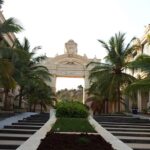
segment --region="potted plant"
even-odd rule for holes
[[[147,114],[150,114],[150,105],[147,109]]]
[[[132,106],[132,112],[133,114],[137,114],[138,112],[138,108],[136,103],[133,103]]]

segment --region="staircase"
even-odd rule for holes
[[[42,113],[40,114],[32,115],[29,117],[25,118],[22,120],[20,120],[16,123],[12,123],[12,125],[7,125],[2,129],[0,129],[0,150],[14,150],[18,147],[24,142],[33,134],[45,124],[49,118],[49,113]]]
[[[115,136],[125,143],[134,150],[150,150],[150,120],[135,118],[131,117],[133,116],[118,115],[110,116],[105,115],[103,116],[96,116],[94,117],[97,122],[107,130],[113,134]]]

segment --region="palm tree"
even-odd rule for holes
[[[6,34],[10,32],[15,33],[16,33],[20,32],[23,28],[18,24],[16,19],[12,18],[10,18],[6,20],[1,24],[0,25],[0,36],[3,36],[3,34]]]
[[[12,76],[13,74],[14,67],[13,66],[11,62],[10,62],[6,59],[1,60],[0,58],[0,69],[1,67],[0,72],[0,87],[4,89],[4,95],[5,93],[4,102],[4,109],[7,110],[11,107],[8,106],[10,106],[8,100],[8,94],[10,91],[10,89],[14,89],[16,85],[16,83]]]
[[[2,0],[0,0],[0,8],[3,6],[1,5],[5,2]]]
[[[118,112],[120,112],[120,104],[123,98],[122,97],[122,92],[121,94],[122,89],[128,85],[128,84],[132,83],[135,79],[132,75],[126,73],[125,70],[126,68],[127,70],[127,64],[129,63],[129,59],[128,58],[137,47],[137,46],[132,45],[131,42],[134,40],[132,39],[125,47],[125,34],[119,32],[119,33],[109,39],[108,43],[107,43],[101,40],[97,40],[100,42],[107,52],[107,56],[105,58],[106,63],[101,63],[93,62],[89,64],[95,64],[95,67],[93,67],[90,73],[90,77],[91,85],[94,84],[95,84],[95,88],[99,91],[100,95],[105,96],[107,95],[107,98],[110,100],[116,100],[118,105]]]
[[[129,64],[129,66],[130,68],[138,71],[140,70],[142,75],[143,76],[139,79],[138,79],[130,85],[127,87],[126,92],[132,94],[132,93],[138,91],[136,90],[146,91],[150,90],[150,57],[149,55],[145,55],[143,54],[139,56],[134,60],[134,61]]]
[[[50,105],[52,105],[52,101],[54,100],[54,94],[51,87],[46,84],[43,80],[37,78],[35,79],[29,79],[28,83],[25,85],[24,92],[25,93],[24,98],[25,96],[28,100],[30,111],[32,111],[31,107],[32,108],[33,106],[33,111],[35,111],[37,105],[39,104],[41,107],[41,112],[43,111],[43,107],[45,111],[47,107],[45,106]]]
[[[28,39],[25,38],[23,43],[22,44],[18,41],[16,41],[14,45],[17,50],[18,48],[18,51],[19,59],[14,59],[13,64],[14,62],[15,70],[14,77],[18,84],[19,84],[20,88],[20,91],[18,96],[17,94],[17,99],[19,96],[19,108],[21,108],[22,99],[25,94],[27,94],[25,89],[26,87],[32,85],[28,82],[32,79],[33,81],[39,79],[45,82],[49,82],[50,80],[50,76],[51,76],[47,68],[41,65],[40,64],[41,60],[45,59],[47,57],[45,56],[40,56],[36,57],[34,56],[37,49],[40,49],[40,47],[35,47],[31,52],[30,49],[30,44],[28,40]]]
[[[9,105],[8,104],[7,100],[8,94],[10,90],[10,89],[15,87],[15,82],[12,76],[14,71],[14,67],[11,61],[11,56],[13,52],[12,48],[8,47],[8,45],[4,42],[3,41],[3,35],[8,33],[11,32],[16,32],[14,33],[20,32],[23,28],[18,24],[14,18],[10,18],[6,20],[1,24],[0,25],[0,71],[0,84],[3,89],[4,87],[5,99],[4,104],[4,108],[7,109]],[[3,4],[3,0],[1,0],[0,3],[0,5]],[[4,65],[5,63],[5,67]]]

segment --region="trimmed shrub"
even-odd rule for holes
[[[64,101],[66,102],[61,102],[57,104],[56,109],[56,117],[60,117],[75,118],[86,118],[88,115],[88,110],[86,106],[79,102],[74,102]]]

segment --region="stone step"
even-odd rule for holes
[[[150,137],[140,137],[134,136],[130,137],[126,136],[116,136],[117,138],[122,139],[131,139],[138,140],[136,139],[143,140],[150,140]]]
[[[23,134],[34,134],[37,130],[23,129],[24,130],[20,129],[0,129],[0,133],[10,133]]]
[[[12,123],[12,125],[29,125],[38,126],[42,126],[46,123],[38,123],[26,122],[20,122],[18,123]]]
[[[119,138],[121,140],[126,143],[136,143],[149,144],[150,142],[150,137],[129,137],[117,136],[117,138]]]
[[[105,117],[95,117],[95,118],[99,123],[102,126],[107,130],[110,132],[119,139],[125,143],[134,150],[150,150],[150,120],[135,118],[136,117],[131,117],[127,118],[123,116],[121,117],[116,117],[108,116],[110,117],[103,116]]]
[[[23,120],[19,120],[18,123],[14,123],[11,125],[7,125],[2,129],[0,129],[0,150],[14,150],[16,149],[33,134],[45,124],[45,122],[47,122],[49,118],[49,114],[41,114],[39,115],[33,115],[30,117],[24,118]]]
[[[124,118],[122,117],[106,117],[100,116],[102,117],[95,117],[93,118],[99,122],[116,122],[125,123],[123,122],[128,123],[150,123],[150,120],[137,118],[129,117]]]
[[[4,133],[0,133],[0,136],[7,137],[7,136],[12,137],[29,137],[33,135],[31,134],[17,134],[13,133],[15,134]]]
[[[150,133],[146,132],[134,132],[124,131],[126,132],[118,131],[111,131],[112,134],[116,136],[126,136],[131,137],[132,136],[145,137],[150,137]]]
[[[31,115],[31,117],[38,116],[45,116],[49,117],[50,115],[50,113],[38,113],[40,114]]]
[[[127,131],[138,132],[150,132],[150,129],[144,129],[130,128],[115,128],[111,127],[113,128],[109,127],[104,128],[109,131],[124,131],[129,132]]]
[[[99,116],[97,117],[102,116],[121,116],[119,117],[126,116],[131,116],[133,115],[120,114],[110,114],[112,115],[108,114],[103,114],[99,115],[95,115],[94,117],[95,117]]]
[[[37,130],[41,128],[41,126],[36,126],[22,125],[12,125],[8,126],[4,126],[4,128],[15,129],[37,129]]]
[[[25,142],[23,141],[15,141],[11,140],[13,141],[9,140],[0,140],[0,149],[15,149],[23,143]]]
[[[101,125],[104,127],[108,127],[121,128],[137,128],[142,129],[140,128],[146,129],[144,128],[149,129],[150,129],[150,126],[145,126],[141,125],[143,126],[137,125],[117,125],[105,124],[101,124],[100,122],[100,126]]]
[[[5,133],[7,134],[1,133],[0,134],[0,140],[20,140],[18,141],[22,140],[21,141],[23,140],[24,141],[28,139],[32,134],[9,134]]]
[[[13,149],[5,149],[1,148],[3,149],[0,148],[0,150],[15,150]],[[16,148],[15,147],[15,149],[16,149]]]
[[[112,116],[108,115],[104,115],[100,116],[94,116],[94,118],[128,118],[126,119],[130,118],[128,119],[134,118],[132,116],[128,116],[124,115],[120,116],[121,115],[110,115]]]
[[[43,121],[39,120],[20,120],[17,122],[29,122],[34,123],[32,122],[37,123],[44,123],[48,121],[45,121],[41,120]]]
[[[97,122],[100,124],[105,124],[118,125],[136,125],[134,126],[138,125],[145,126],[150,126],[150,123],[128,123],[114,122]]]
[[[141,144],[135,143],[127,143],[127,145],[131,147],[132,148],[134,149],[132,150],[150,150],[150,144],[143,144],[139,143]]]
[[[30,122],[35,121],[36,121],[40,123],[40,122],[44,123],[48,121],[48,119],[23,119],[23,121],[32,121]]]
[[[43,115],[33,115],[35,116],[30,116],[30,118],[49,118],[51,116],[49,115],[45,115],[47,116]]]
[[[13,140],[17,141],[17,140],[21,141],[25,141],[30,137],[26,137],[14,136],[0,136],[0,140]]]
[[[28,117],[23,119],[24,120],[46,120],[50,119],[46,117],[47,118],[43,117],[38,118],[40,117],[34,117],[30,118],[32,117]]]

